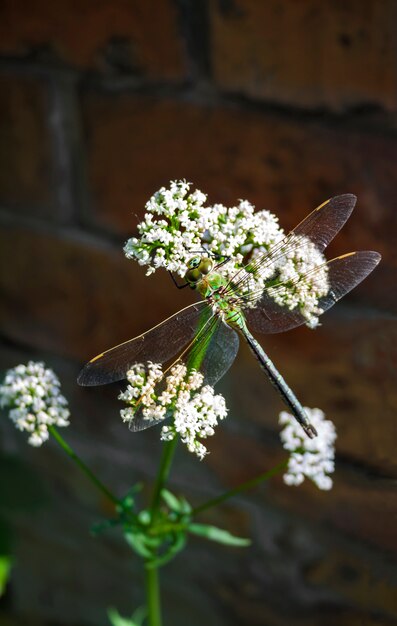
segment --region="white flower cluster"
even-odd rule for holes
[[[134,258],[142,265],[148,265],[147,275],[151,274],[158,268],[163,267],[170,271],[177,273],[183,276],[187,268],[187,261],[192,255],[192,251],[196,252],[202,248],[201,231],[198,226],[198,220],[205,210],[203,206],[207,196],[197,190],[190,194],[189,190],[190,184],[184,181],[175,181],[170,184],[170,189],[162,188],[152,196],[146,205],[145,220],[138,225],[139,238],[134,237],[128,240],[124,248],[127,258]]]
[[[223,265],[220,270],[229,281],[237,272],[242,295],[253,294],[246,305],[255,307],[265,287],[277,303],[290,309],[298,308],[311,328],[317,324],[319,312],[318,300],[329,291],[326,266],[303,281],[301,277],[326,260],[309,239],[298,236],[285,248],[280,244],[285,236],[275,215],[265,210],[254,212],[254,206],[247,201],[241,199],[237,206],[228,208],[221,204],[205,206],[206,196],[197,190],[190,193],[190,184],[185,181],[170,182],[170,189],[162,188],[152,196],[146,205],[145,219],[138,225],[139,236],[129,239],[124,248],[127,258],[134,258],[142,265],[148,266],[147,275],[161,267],[184,277],[189,259],[201,252],[205,255],[218,255],[222,258],[231,258],[230,262]],[[249,273],[240,269],[246,264],[272,252],[278,244],[277,253],[270,257],[256,272]]]
[[[145,420],[154,421],[165,419],[167,408],[167,400],[172,388],[172,381],[170,380],[164,393],[159,396],[155,395],[155,387],[163,378],[162,366],[148,361],[147,368],[142,364],[135,364],[127,373],[127,379],[129,383],[126,390],[120,393],[118,398],[130,405],[126,408],[121,410],[121,416],[124,422],[130,423],[134,418],[138,409],[142,410],[142,415]]]
[[[322,312],[318,305],[319,298],[326,296],[329,290],[328,271],[323,255],[307,237],[296,236],[286,252],[280,258],[277,264],[277,282],[281,285],[268,288],[268,293],[280,306],[286,306],[291,310],[298,308],[307,321],[307,325],[312,328],[316,327],[318,323],[318,317]],[[306,276],[305,280],[301,280],[296,285],[297,277]],[[315,272],[311,271],[316,268]]]
[[[182,363],[174,365],[165,379],[162,373],[161,365],[148,362],[147,371],[142,364],[134,365],[127,374],[129,384],[126,390],[119,395],[119,399],[127,402],[129,406],[121,411],[123,421],[132,423],[139,411],[143,419],[156,422],[172,416],[170,425],[162,426],[161,439],[168,441],[174,439],[178,434],[189,451],[195,453],[201,460],[207,454],[207,450],[200,440],[212,436],[219,420],[223,420],[228,415],[224,397],[220,394],[215,395],[213,387],[203,384],[203,375],[195,370],[188,374],[186,366]],[[161,382],[160,389],[158,393],[155,386]]]
[[[172,181],[169,189],[162,188],[147,201],[144,221],[138,225],[139,238],[134,237],[128,240],[124,248],[127,258],[135,258],[142,265],[148,265],[147,275],[153,273],[157,268],[162,267],[183,277],[187,269],[187,263],[192,256],[206,250],[224,257],[231,257],[236,264],[240,264],[245,256],[255,249],[266,251],[283,237],[283,230],[279,227],[277,218],[268,211],[254,212],[254,207],[247,201],[240,201],[237,207],[228,208],[220,204],[205,207],[206,195],[199,190],[189,193],[190,184],[185,181]]]
[[[318,436],[312,439],[308,438],[294,417],[284,410],[279,416],[279,423],[284,427],[280,435],[284,448],[291,453],[289,459],[287,471],[284,475],[284,482],[289,485],[301,485],[306,477],[310,479],[322,490],[331,490],[333,483],[330,475],[334,470],[334,465],[336,432],[334,424],[330,420],[326,420],[324,412],[317,408],[312,409],[305,407],[306,412],[311,423],[318,432]]]
[[[30,433],[28,441],[32,446],[39,446],[49,438],[48,426],[55,425],[61,427],[65,427],[69,425],[68,419],[70,414],[65,397],[60,392],[60,382],[56,375],[51,369],[45,368],[44,363],[31,361],[26,365],[22,364],[7,371],[4,382],[0,387],[0,407],[10,409],[9,416],[19,430]]]

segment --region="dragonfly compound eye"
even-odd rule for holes
[[[190,269],[186,272],[185,276],[185,280],[189,283],[194,283],[198,282],[201,278],[202,274],[201,273],[198,269]]]
[[[201,257],[197,257],[199,256],[191,258],[188,263],[188,268],[190,269],[194,269],[198,268],[201,262]]]
[[[207,274],[211,271],[213,264],[211,259],[207,258],[203,258],[201,261],[198,270],[203,274]]]

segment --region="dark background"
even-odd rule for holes
[[[161,449],[158,429],[132,436],[121,423],[116,389],[78,389],[75,381],[80,365],[101,350],[139,333],[193,299],[192,293],[177,292],[164,271],[146,279],[142,268],[122,255],[122,243],[133,234],[150,195],[171,179],[185,178],[209,195],[209,201],[232,205],[241,197],[278,214],[283,227],[290,228],[327,197],[350,191],[359,197],[355,212],[329,253],[365,248],[382,252],[382,264],[367,281],[326,316],[319,330],[300,329],[260,340],[305,405],[321,407],[338,428],[335,488],[327,494],[306,483],[302,488],[286,488],[280,479],[202,518],[254,539],[251,549],[228,549],[192,540],[187,550],[163,572],[166,625],[257,626],[375,626],[397,624],[396,368],[397,364],[396,288],[397,10],[396,0],[223,0],[93,1],[3,0],[0,4],[0,71],[1,369],[32,359],[43,359],[57,371],[72,407],[72,425],[64,434],[86,460],[119,495],[135,481],[152,478]],[[11,549],[15,560],[11,581],[0,603],[0,626],[103,626],[111,604],[127,615],[143,600],[140,564],[116,533],[93,540],[88,531],[93,522],[112,511],[52,442],[35,451],[4,417],[1,421],[0,510],[3,550]],[[172,476],[172,486],[196,503],[271,467],[285,456],[278,438],[277,416],[283,405],[244,346],[222,385],[231,413],[211,442],[211,454],[202,464],[180,447]]]

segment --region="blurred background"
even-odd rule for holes
[[[375,626],[397,624],[397,503],[396,480],[397,340],[396,311],[397,3],[393,0],[145,0],[29,0],[2,0],[0,7],[0,215],[1,370],[37,358],[56,369],[71,405],[72,423],[64,436],[119,496],[136,480],[151,481],[161,449],[158,429],[130,435],[119,419],[118,386],[80,390],[75,383],[80,366],[99,351],[140,333],[194,299],[194,294],[177,291],[164,271],[146,279],[143,269],[123,256],[122,245],[135,232],[149,196],[172,179],[185,178],[208,195],[208,201],[234,205],[239,197],[276,213],[288,230],[327,197],[350,191],[359,197],[355,212],[329,251],[331,255],[360,248],[381,251],[384,261],[370,278],[326,315],[319,330],[298,329],[279,336],[257,337],[305,405],[321,407],[338,428],[335,488],[326,494],[310,484],[288,489],[280,478],[202,518],[254,539],[250,549],[227,549],[197,540],[162,573],[166,625],[257,626]],[[3,415],[0,424],[0,554],[13,556],[12,576],[0,601],[0,626],[105,626],[107,606],[115,606],[126,616],[143,601],[141,566],[116,532],[94,539],[88,532],[94,522],[113,512],[52,441],[36,451]],[[231,415],[211,440],[211,453],[202,464],[180,447],[172,474],[171,487],[197,503],[271,467],[285,457],[278,436],[277,416],[283,404],[244,345],[235,364],[219,387],[226,396]]]

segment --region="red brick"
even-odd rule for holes
[[[313,208],[328,197],[346,192],[355,192],[359,199],[354,216],[340,234],[331,253],[364,248],[379,250],[386,257],[377,272],[377,280],[370,283],[374,304],[396,311],[394,274],[397,263],[395,240],[397,214],[393,206],[397,190],[394,164],[397,159],[397,143],[395,138],[341,127],[325,128],[317,123],[302,123],[273,115],[242,111],[237,108],[214,108],[170,101],[160,102],[151,98],[127,96],[108,96],[90,93],[85,95],[83,102],[91,194],[91,216],[105,226],[126,235],[133,230],[137,221],[144,211],[144,204],[153,192],[171,179],[186,178],[208,194],[210,203],[221,201],[232,206],[239,197],[247,198],[259,208],[268,208],[276,213],[284,227],[293,227]]]
[[[178,36],[176,10],[171,0],[140,2],[136,0],[85,0],[79,3],[63,0],[55,3],[50,0],[35,0],[27,3],[22,0],[5,0],[0,11],[0,54],[24,56],[35,51],[48,50],[67,63],[83,68],[106,68],[106,56],[111,56],[111,47],[120,44],[122,56],[121,63],[128,69],[146,73],[152,77],[173,78],[179,77],[183,70],[182,48]]]
[[[307,572],[308,581],[315,585],[326,583],[335,592],[342,598],[366,612],[396,615],[397,606],[394,581],[390,577],[377,574],[373,565],[368,559],[357,557],[352,548],[351,553],[341,547],[334,546],[329,552],[326,559],[322,559],[314,564]],[[369,624],[366,619],[365,624]]]
[[[396,614],[395,589],[392,564],[387,574],[382,562],[375,563],[364,555],[359,558],[353,542],[344,542],[343,547],[338,545],[333,536],[333,546],[326,543],[321,547],[321,556],[312,557],[316,549],[316,535],[312,539],[305,554],[302,544],[294,545],[291,537],[299,533],[292,519],[288,530],[280,529],[278,549],[270,554],[265,554],[263,560],[259,563],[258,551],[255,549],[256,561],[248,567],[246,561],[239,565],[239,571],[245,571],[244,581],[236,579],[218,589],[213,590],[213,596],[220,595],[223,604],[236,622],[253,626],[269,625],[274,626],[349,626],[390,626],[394,623]],[[288,559],[293,551],[296,561],[292,564],[288,563]]]
[[[287,589],[283,583],[283,606],[271,606],[269,602],[274,601],[274,595],[269,599],[264,596],[266,591],[270,593],[264,584],[263,590],[259,590],[258,596],[261,591],[261,597],[251,598],[249,593],[243,593],[240,588],[241,580],[239,584],[222,588],[222,603],[227,606],[231,615],[241,623],[248,623],[252,626],[263,626],[263,624],[274,626],[316,626],[320,625],[325,626],[364,626],[391,626],[389,615],[380,615],[377,611],[374,616],[367,611],[363,612],[347,606],[340,599],[337,605],[334,601],[328,604],[324,611],[324,601],[318,603],[317,608],[311,608],[310,612],[300,606],[296,610],[291,600]],[[363,594],[368,596],[368,588],[363,590]],[[329,592],[324,590],[327,597]]]
[[[397,73],[395,60],[397,49],[397,8],[394,0],[348,0],[343,2],[308,0],[296,0],[261,2],[254,0],[238,0],[230,3],[210,3],[212,54],[215,81],[221,89],[242,93],[254,98],[311,108],[323,107],[339,111],[362,104],[375,104],[392,111],[397,109]]]
[[[126,259],[120,249],[115,250],[94,239],[90,239],[65,231],[60,235],[38,232],[5,224],[0,232],[0,254],[1,258],[0,289],[2,296],[0,323],[5,336],[42,350],[48,350],[84,361],[102,350],[138,334],[171,314],[186,301],[186,295],[174,289],[168,276],[159,274],[150,279],[145,277],[144,270],[135,263]]]
[[[50,138],[47,124],[48,108],[46,87],[40,80],[11,76],[1,73],[0,78],[0,202],[3,207],[17,208],[20,212],[31,213],[33,208],[37,216],[50,216],[52,211],[51,148]]]

